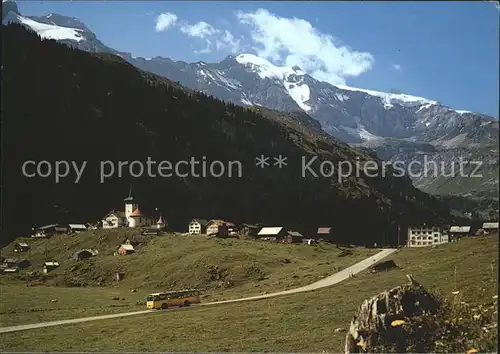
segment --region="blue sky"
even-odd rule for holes
[[[57,13],[78,18],[96,33],[99,39],[110,47],[144,57],[162,56],[185,61],[219,61],[230,54],[246,52],[261,55],[278,65],[297,64],[317,78],[333,83],[381,91],[399,90],[406,93],[435,100],[457,109],[484,113],[498,118],[498,95],[499,59],[498,28],[499,12],[494,3],[473,2],[272,2],[102,1],[98,2],[17,1],[22,15],[37,15]]]

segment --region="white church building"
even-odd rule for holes
[[[139,205],[135,199],[130,195],[124,199],[125,205],[125,212],[112,210],[104,217],[102,221],[102,225],[103,229],[106,229],[122,227],[128,227],[132,228],[141,227],[146,227],[151,226],[157,224],[158,228],[160,222],[164,225],[163,218],[157,222],[155,218],[150,216],[145,215],[139,210]]]

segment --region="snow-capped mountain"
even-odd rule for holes
[[[81,23],[78,19],[66,16],[51,13],[44,16],[23,16],[19,11],[15,1],[9,0],[3,0],[2,5],[2,21],[3,25],[13,22],[21,24],[34,31],[44,39],[52,39],[66,44],[71,45],[83,50],[95,52],[116,53],[120,53],[108,47],[98,40],[95,34],[85,24]]]
[[[497,139],[498,121],[485,115],[456,110],[442,105],[436,101],[404,94],[386,93],[343,86],[335,86],[315,79],[297,67],[279,67],[262,58],[249,54],[242,54],[235,57],[230,56],[218,63],[192,63],[178,62],[162,58],[143,59],[124,56],[125,59],[140,68],[175,80],[186,86],[238,104],[263,106],[274,109],[286,111],[303,110],[320,122],[324,130],[336,137],[349,143],[359,144],[392,138],[403,139],[412,142],[424,142],[445,148],[464,147],[472,147],[487,143],[493,143]]]
[[[337,138],[351,144],[375,150],[381,158],[393,161],[399,159],[409,162],[420,159],[423,154],[429,154],[431,158],[445,161],[449,164],[462,158],[484,158],[492,163],[493,169],[498,169],[498,120],[482,114],[453,109],[433,100],[401,93],[387,93],[331,84],[317,80],[298,67],[281,67],[252,54],[229,56],[217,63],[189,63],[161,57],[148,58],[134,57],[128,53],[118,51],[103,44],[91,30],[77,19],[54,14],[38,17],[21,15],[13,1],[3,1],[3,23],[18,22],[35,31],[43,38],[50,38],[86,51],[114,53],[139,68],[169,78],[185,86],[240,105],[260,106],[288,112],[302,111],[318,121],[322,129]],[[433,182],[433,178],[414,181],[425,190]],[[493,188],[498,189],[498,177]]]

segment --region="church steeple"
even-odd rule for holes
[[[129,189],[129,193],[127,198],[124,199],[125,203],[128,204],[133,204],[134,202],[134,197],[132,195],[132,184],[131,184]]]
[[[128,222],[128,226],[131,227],[135,227],[136,221],[135,221],[133,216],[132,215],[139,207],[138,203],[137,202],[132,195],[132,186],[131,184],[129,191],[129,195],[128,197],[124,199],[125,205],[125,216]]]

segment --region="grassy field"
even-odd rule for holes
[[[366,272],[334,286],[316,291],[250,302],[202,307],[201,306],[155,313],[142,316],[39,329],[0,335],[2,350],[19,351],[33,350],[54,351],[221,351],[337,352],[342,351],[345,333],[334,331],[338,328],[346,329],[357,308],[364,299],[381,291],[406,282],[405,274],[412,274],[422,285],[447,297],[459,296],[461,301],[472,304],[489,303],[497,292],[498,248],[498,235],[464,240],[435,248],[401,250],[390,257],[400,268],[376,274]],[[454,290],[460,290],[459,295],[451,295]]]
[[[33,265],[17,276],[0,276],[0,321],[2,326],[31,323],[50,320],[89,316],[99,313],[113,313],[144,308],[139,303],[145,299],[146,294],[158,291],[195,287],[203,290],[203,302],[263,294],[306,285],[356,263],[378,251],[371,249],[355,248],[347,255],[333,245],[321,245],[317,246],[272,244],[258,241],[231,239],[206,239],[202,236],[165,235],[150,240],[146,239],[136,248],[137,253],[124,256],[112,256],[118,246],[127,238],[137,237],[137,231],[121,230],[87,232],[74,236],[58,236],[45,240],[26,240],[33,249],[27,257]],[[82,261],[72,260],[73,252],[83,248],[96,248],[100,251],[96,257]],[[46,275],[42,274],[28,276],[30,272],[39,271],[44,261],[54,259],[60,263],[60,267]],[[2,256],[13,256],[12,244],[2,250]],[[114,280],[115,272],[122,272],[126,275],[120,283]]]

